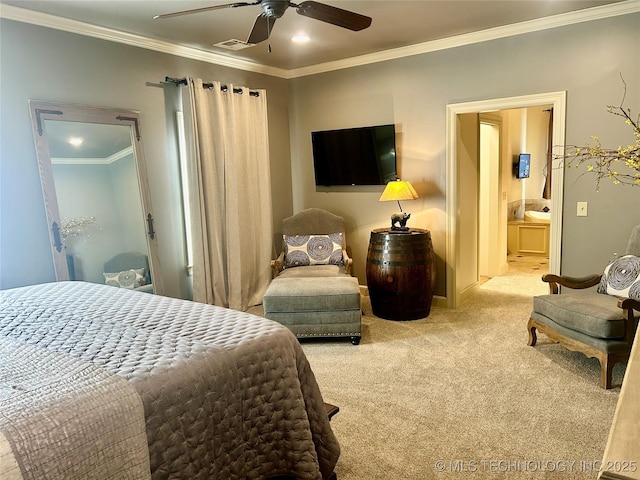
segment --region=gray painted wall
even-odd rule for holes
[[[285,80],[200,62],[152,51],[2,19],[0,25],[0,68],[2,72],[0,126],[0,289],[55,280],[27,101],[33,99],[125,108],[139,111],[162,269],[167,295],[188,298],[192,295],[186,271],[179,176],[174,121],[176,107],[179,103],[179,86],[159,84],[166,76],[177,77],[192,76],[234,84],[267,89],[273,193],[274,225],[280,225],[282,219],[292,213],[291,193],[288,112],[288,86]]]
[[[445,217],[455,212],[445,212],[446,175],[445,152],[445,116],[447,104],[567,90],[567,144],[586,144],[594,134],[599,135],[604,146],[634,143],[631,129],[618,118],[606,112],[606,105],[620,103],[623,91],[619,75],[623,75],[628,86],[625,104],[636,115],[640,109],[640,15],[633,14],[502,39],[292,80],[291,120],[294,209],[320,206],[343,216],[347,219],[347,236],[360,284],[365,282],[365,267],[370,229],[387,227],[389,215],[398,209],[396,204],[377,202],[383,187],[335,189],[316,188],[314,184],[310,131],[394,122],[397,129],[399,175],[413,183],[421,199],[403,203],[404,209],[412,213],[410,226],[430,229],[438,261],[438,281],[436,294],[444,295]],[[600,193],[596,192],[593,178],[572,169],[565,175],[562,272],[577,274],[601,271],[612,253],[623,251],[632,226],[640,223],[640,189],[603,184]],[[589,201],[589,216],[576,218],[576,201]]]
[[[194,76],[268,90],[273,209],[276,239],[281,219],[307,206],[326,208],[346,217],[348,238],[360,283],[365,283],[364,272],[370,229],[386,226],[397,205],[377,202],[382,187],[316,190],[313,179],[310,131],[394,122],[398,130],[399,174],[413,183],[422,198],[404,204],[405,210],[412,212],[411,226],[431,229],[441,271],[445,252],[446,210],[445,107],[453,103],[563,90],[568,92],[567,143],[584,144],[596,133],[607,146],[633,142],[630,130],[621,121],[606,112],[605,105],[618,103],[622,95],[621,72],[629,86],[626,103],[636,114],[640,108],[640,15],[633,14],[338,71],[290,80],[280,79],[2,19],[0,25],[0,68],[2,72],[0,126],[0,289],[55,280],[27,104],[29,98],[135,109],[141,112],[145,152],[167,294],[185,298],[191,295],[185,269],[178,168],[173,118],[178,100],[177,87],[158,84],[166,75],[174,77]],[[596,194],[593,179],[571,170],[566,174],[562,271],[578,274],[601,270],[612,252],[623,250],[631,226],[640,223],[640,189],[603,184],[600,192]],[[575,218],[576,201],[589,201],[589,217]],[[436,293],[444,295],[442,279]]]

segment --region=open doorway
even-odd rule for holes
[[[526,107],[479,114],[479,144],[478,256],[480,282],[499,276],[516,274],[540,276],[548,271],[550,230],[551,192],[547,187],[550,171],[548,163],[550,159],[553,112],[552,105]]]
[[[447,105],[447,213],[447,252],[446,261],[447,305],[451,308],[456,308],[461,300],[477,286],[480,280],[480,212],[481,208],[480,201],[480,115],[493,114],[505,110],[551,106],[553,110],[552,144],[559,154],[565,138],[565,115],[566,91]],[[551,180],[551,211],[549,229],[549,272],[560,273],[560,260],[562,209],[563,170],[554,164]],[[498,190],[498,204],[510,204],[502,198],[505,190]],[[504,241],[506,251],[506,235],[495,242],[499,252],[503,248],[500,244]],[[502,177],[512,172],[502,167]],[[507,216],[508,211],[499,206],[498,210]]]

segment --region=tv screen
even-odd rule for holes
[[[516,173],[516,177],[520,179],[523,178],[529,178],[530,174],[530,154],[526,153],[521,153],[518,157]]]
[[[396,161],[395,128],[392,124],[375,126],[312,132],[312,140],[315,182],[319,186],[366,185],[385,185],[389,182],[396,179]]]

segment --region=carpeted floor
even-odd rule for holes
[[[372,315],[368,297],[363,297],[363,340],[357,347],[347,341],[303,342],[303,348],[310,361],[326,401],[338,405],[341,411],[331,421],[342,448],[342,453],[336,470],[339,480],[516,479],[595,479],[597,463],[602,457],[620,388],[605,391],[598,387],[600,370],[597,361],[550,343],[541,334],[536,348],[528,347],[526,325],[530,311],[532,295],[547,292],[538,275],[511,269],[516,273],[488,280],[457,311],[434,307],[428,318],[407,322],[382,320]],[[621,384],[625,366],[618,364],[614,370],[614,385]]]

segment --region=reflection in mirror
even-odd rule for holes
[[[67,256],[70,280],[83,280],[95,283],[105,283],[103,262],[122,252],[147,252],[142,208],[129,126],[95,124],[47,120],[44,125],[48,135],[53,174],[61,222],[60,229]]]
[[[76,280],[107,284],[146,291],[158,290],[158,275],[154,268],[155,244],[146,234],[147,216],[150,224],[152,219],[146,189],[146,179],[136,115],[131,111],[121,112],[126,115],[115,115],[118,111],[96,107],[86,107],[30,102],[47,216],[49,221],[57,280]]]

